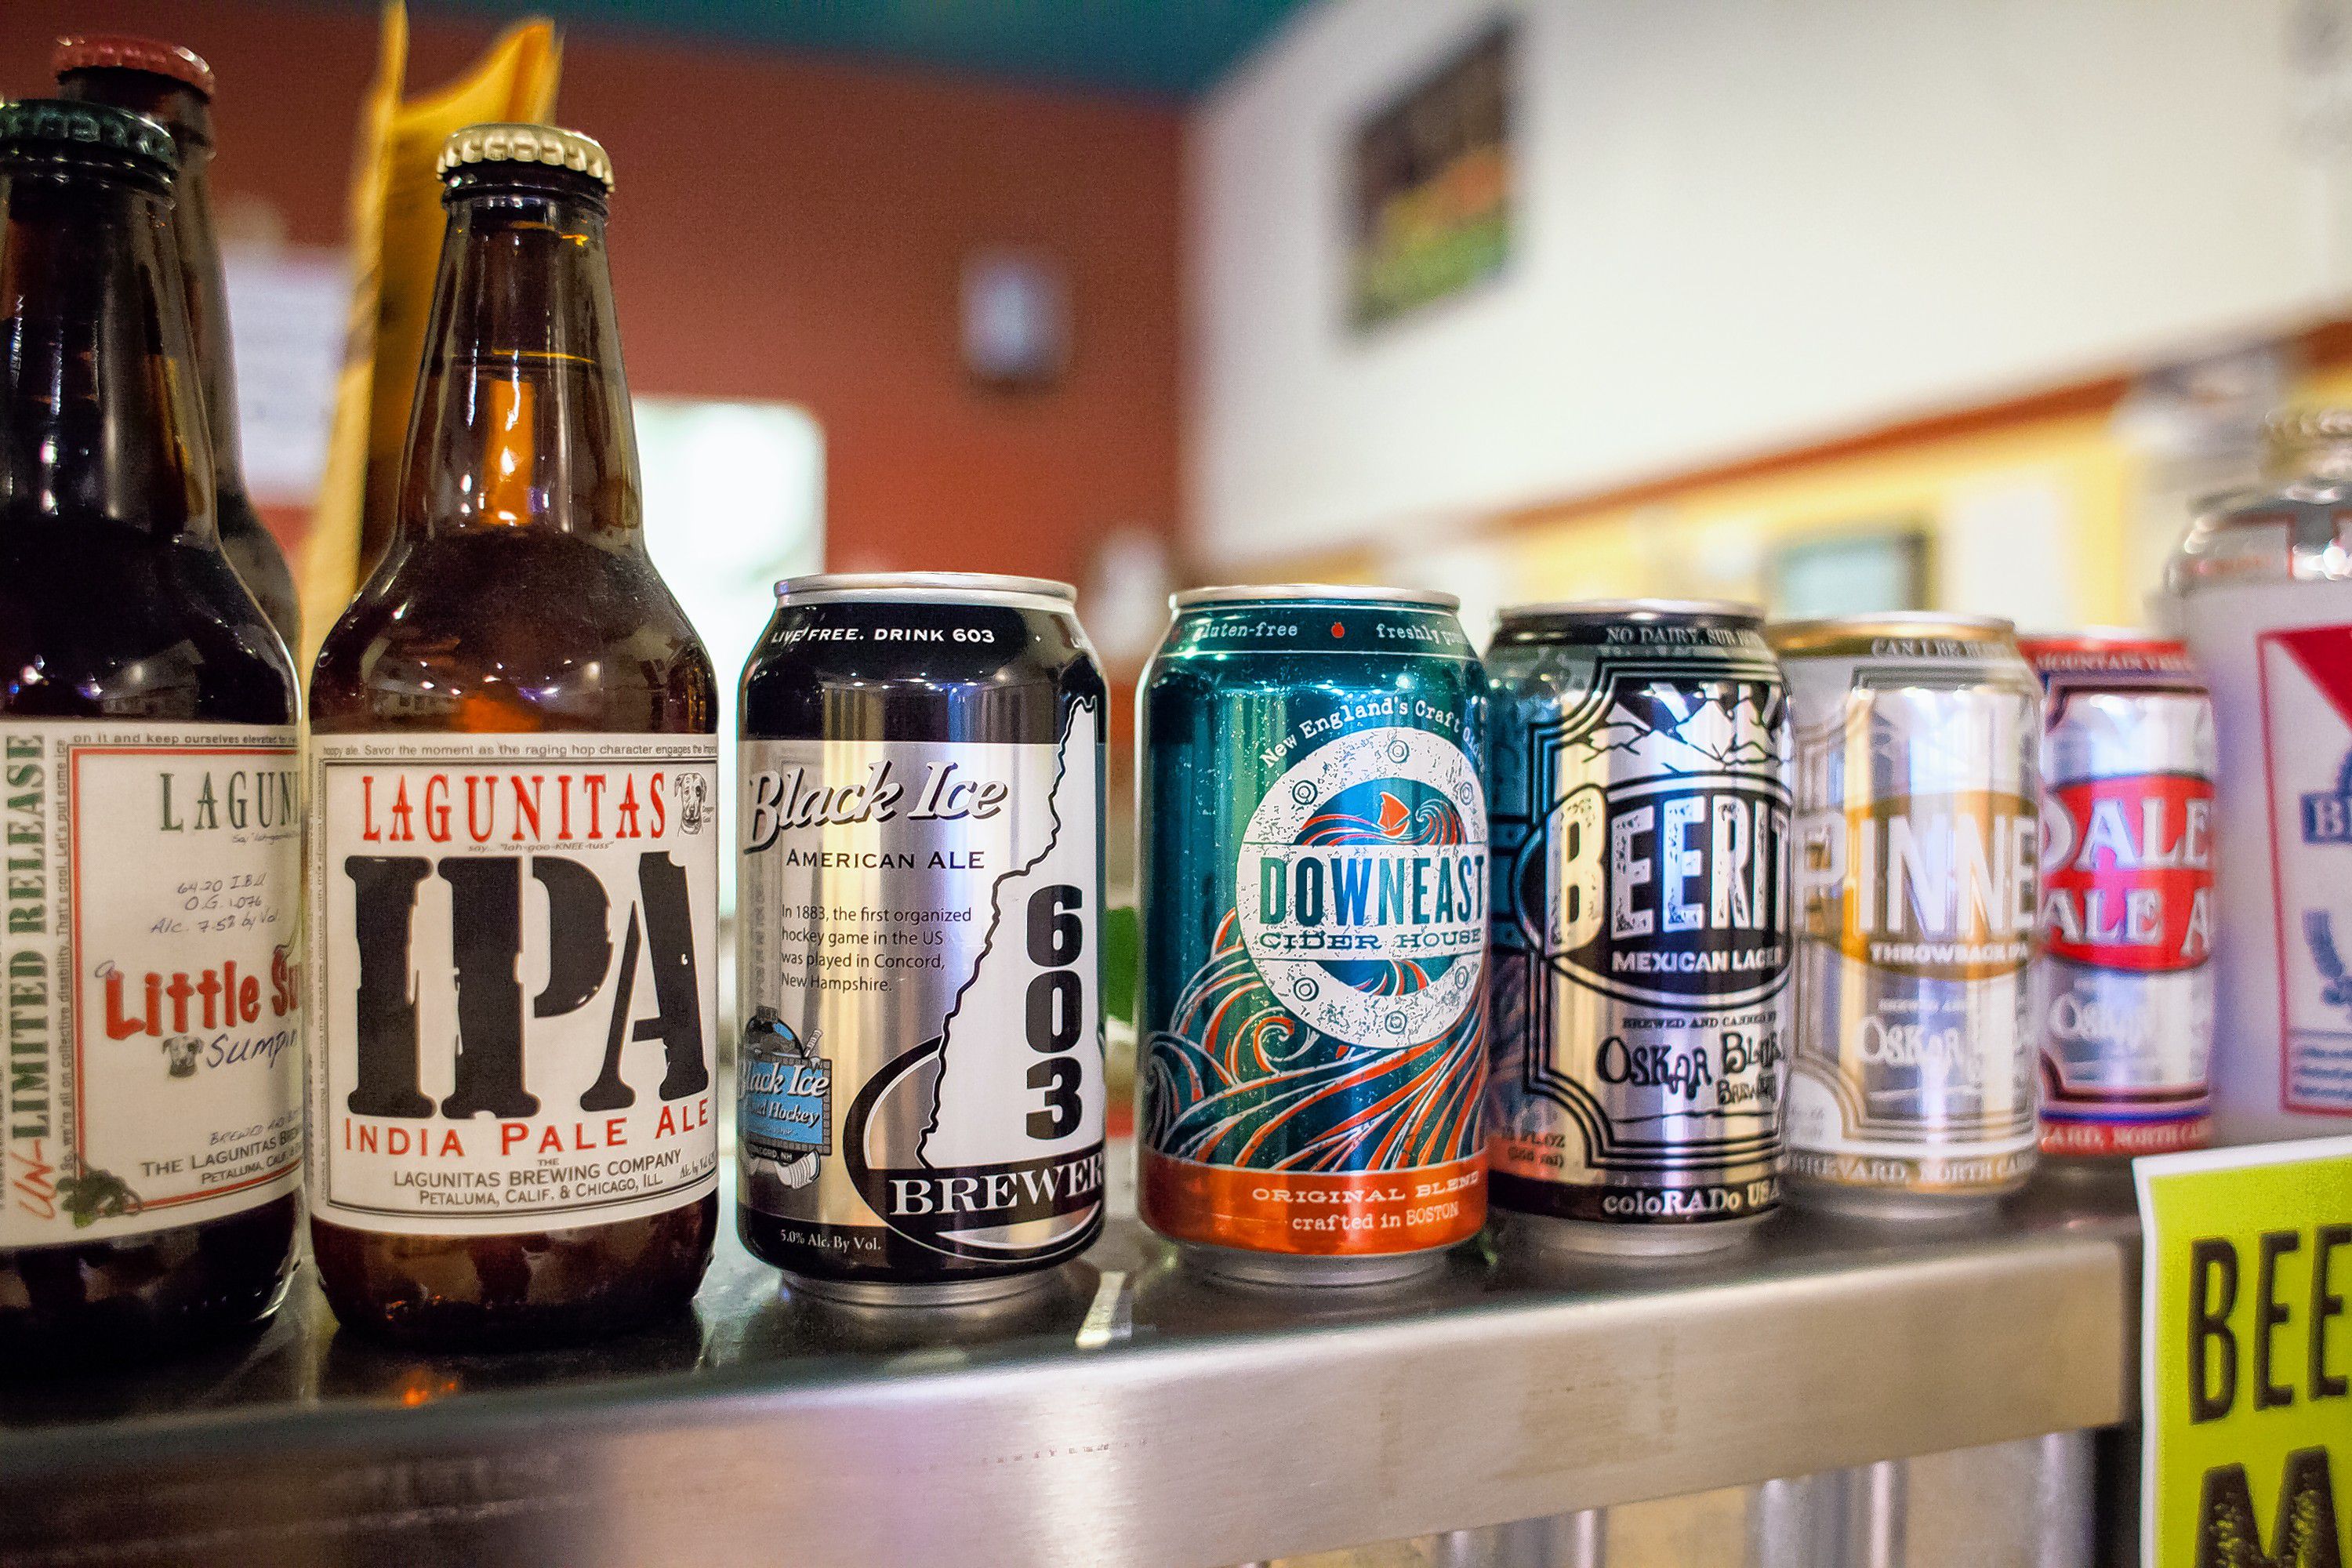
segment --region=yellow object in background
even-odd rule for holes
[[[2343,1532],[2352,1519],[2352,1138],[2333,1138],[2149,1158],[2136,1163],[2144,1237],[2142,1386],[2144,1436],[2142,1562],[2149,1568],[2308,1568],[2352,1561]]]
[[[362,104],[351,204],[351,243],[358,271],[326,468],[299,574],[307,647],[299,651],[304,669],[381,552],[390,530],[445,224],[435,163],[447,136],[467,125],[497,121],[544,121],[551,116],[560,73],[560,49],[551,21],[527,20],[504,32],[472,69],[446,88],[415,100],[404,99],[409,40],[404,5],[394,0],[383,12],[383,52],[378,74]]]

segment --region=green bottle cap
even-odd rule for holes
[[[16,158],[107,154],[151,165],[155,173],[169,176],[178,169],[177,148],[169,132],[151,119],[121,109],[96,103],[57,100],[31,99],[0,103],[0,155]]]

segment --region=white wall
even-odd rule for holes
[[[2294,124],[2287,26],[2291,5],[2346,16],[2346,0],[1323,0],[1214,92],[1194,121],[1190,166],[1191,455],[1195,543],[1211,561],[1238,562],[1406,534],[1472,511],[1538,501],[2116,368],[2323,312],[2342,291],[2341,152],[2319,153]],[[1344,322],[1345,179],[1349,128],[1362,113],[1503,10],[1520,16],[1516,254],[1504,279],[1358,339]]]

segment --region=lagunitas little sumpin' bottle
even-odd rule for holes
[[[223,552],[215,521],[214,473],[170,222],[176,153],[156,122],[106,105],[27,100],[0,107],[0,845],[6,863],[0,965],[7,979],[6,1065],[0,1099],[0,1377],[77,1362],[110,1363],[251,1326],[276,1310],[294,1265],[301,1135],[297,932],[300,915],[297,679],[282,644]]]
[[[2210,500],[2194,520],[2166,574],[2170,608],[2214,700],[2219,764],[2214,782],[2218,910],[2213,1110],[2216,1142],[2230,1142],[2352,1131],[2352,410],[2287,412],[2270,422],[2264,485]]]

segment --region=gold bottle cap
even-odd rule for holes
[[[485,163],[519,163],[566,168],[596,180],[609,192],[614,184],[608,156],[600,142],[583,134],[551,126],[527,123],[495,123],[468,126],[452,134],[445,143],[436,163],[436,174],[446,179],[455,169]]]

